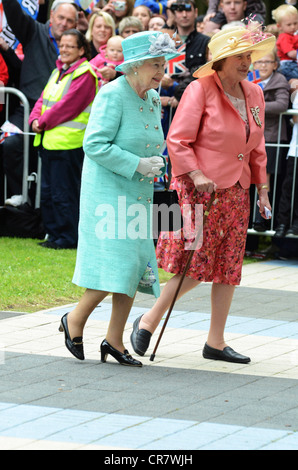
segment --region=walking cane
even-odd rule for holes
[[[150,361],[154,361],[157,349],[161,340],[169,319],[177,299],[182,286],[184,280],[188,270],[194,254],[196,250],[197,245],[201,236],[207,220],[209,214],[213,203],[215,199],[215,192],[212,192],[210,200],[204,213],[203,222],[197,234],[193,245],[193,249],[191,250],[185,267],[183,273],[176,291],[171,305],[169,309],[168,313],[161,331],[155,347],[153,352],[150,358]]]

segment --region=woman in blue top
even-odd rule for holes
[[[94,309],[109,293],[113,293],[112,314],[106,338],[101,345],[101,358],[104,363],[108,354],[112,355],[118,362],[125,365],[142,366],[140,362],[133,359],[123,345],[123,331],[137,290],[153,294],[158,297],[160,293],[155,252],[151,231],[151,208],[153,199],[154,177],[163,174],[165,163],[161,153],[164,138],[161,123],[161,107],[158,94],[155,90],[163,77],[166,56],[176,54],[175,44],[168,35],[160,32],[142,32],[129,37],[123,41],[124,63],[116,68],[125,74],[102,88],[94,102],[84,141],[85,158],[82,181],[79,239],[77,262],[73,282],[87,289],[77,307],[62,318],[60,330],[64,330],[67,349],[79,359],[84,360],[82,335],[86,321]],[[140,282],[149,271],[150,283]]]

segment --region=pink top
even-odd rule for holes
[[[185,91],[176,112],[168,134],[167,145],[172,165],[172,172],[174,177],[182,177],[189,180],[187,173],[196,170],[201,170],[205,176],[209,178],[217,184],[219,189],[225,189],[231,187],[239,181],[242,187],[246,189],[252,184],[260,184],[266,182],[266,166],[267,160],[264,137],[265,107],[263,92],[260,87],[246,80],[241,81],[242,87],[245,97],[249,128],[250,132],[248,138],[246,124],[238,112],[225,94],[218,75],[216,73],[192,82]]]
[[[91,60],[90,61],[90,65],[92,66],[96,73],[99,78],[102,78],[102,76],[98,70],[96,69],[100,69],[106,66],[111,67],[115,69],[116,66],[122,64],[124,60],[118,61],[114,61],[109,59],[105,56],[106,52],[106,45],[104,45],[100,47],[99,52],[100,53]]]
[[[42,105],[43,101],[43,92],[33,108],[29,118],[29,124],[31,125],[34,120],[38,119],[39,127],[45,131],[50,130],[63,123],[74,119],[94,100],[96,92],[95,83],[95,78],[89,73],[85,73],[72,81],[70,88],[66,95],[50,109],[44,112],[45,113],[41,116]],[[83,58],[79,60],[63,73],[59,78],[60,81],[65,75],[70,74],[83,62],[87,60]],[[60,72],[63,70],[63,63],[58,59],[56,65]]]

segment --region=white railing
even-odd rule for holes
[[[276,147],[277,149],[276,155],[275,172],[272,187],[270,192],[271,198],[272,214],[272,218],[270,222],[270,228],[263,232],[257,231],[252,228],[248,229],[248,234],[257,235],[274,236],[275,232],[274,227],[276,227],[277,223],[276,217],[278,208],[277,205],[277,191],[278,171],[281,155],[281,148],[290,148],[290,144],[285,144],[281,143],[281,135],[283,116],[298,116],[298,110],[290,109],[280,114],[279,121],[279,126],[277,139],[277,143],[266,143],[266,146],[271,147]],[[291,203],[290,226],[294,220],[293,219],[295,196],[296,173],[298,156],[298,134],[297,132],[296,151],[296,157],[289,157],[294,159],[293,182],[291,194]],[[252,217],[253,221],[255,221],[258,208],[257,205],[257,191],[255,191],[254,201],[252,211]],[[291,238],[298,238],[298,236],[291,235]]]
[[[29,127],[29,118],[30,110],[29,103],[25,95],[19,90],[15,88],[9,87],[2,87],[1,90],[1,94],[4,99],[5,107],[5,120],[8,121],[9,119],[9,96],[14,95],[18,97],[24,108],[24,112],[23,137],[23,169],[22,190],[22,194],[24,202],[28,202],[28,184],[31,182],[36,180],[35,176],[36,174],[29,175],[29,140],[30,136]],[[4,177],[4,201],[7,197],[7,184],[5,174]],[[1,125],[4,123],[0,123]]]

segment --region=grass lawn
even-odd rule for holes
[[[76,250],[60,250],[56,251],[43,248],[38,245],[39,240],[4,238],[0,238],[0,311],[8,311],[35,312],[40,310],[64,305],[77,302],[81,296],[85,289],[80,288],[71,283],[74,271],[76,256]],[[160,269],[160,282],[164,282],[171,276]]]
[[[76,250],[60,250],[56,251],[39,247],[39,240],[4,238],[0,238],[0,311],[17,311],[30,313],[45,309],[62,306],[67,304],[76,303],[80,298],[85,289],[75,286],[72,282],[76,257]],[[164,283],[172,276],[160,269],[159,272],[160,282]],[[254,260],[245,259],[245,264]]]

